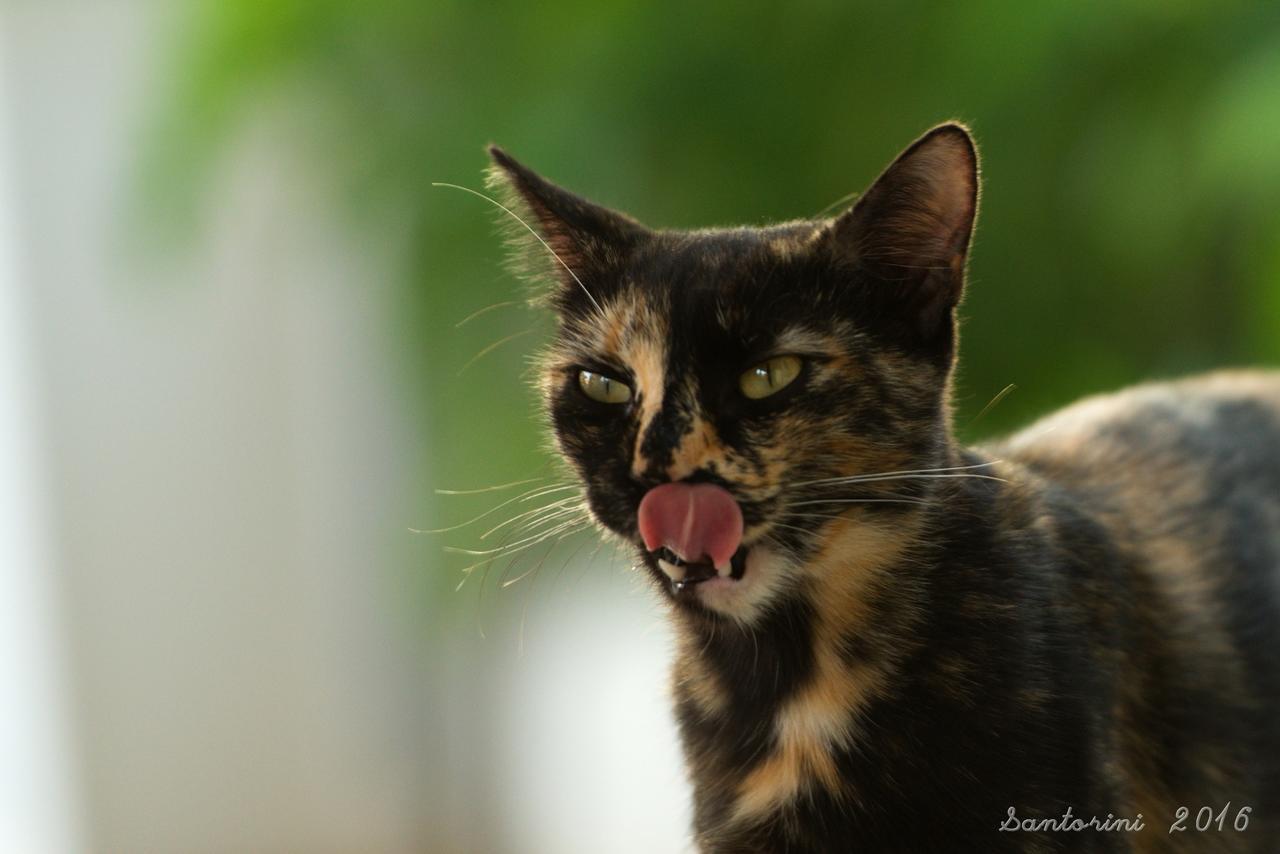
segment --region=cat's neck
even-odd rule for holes
[[[942,560],[938,546],[940,526],[955,524],[945,502],[964,492],[964,481],[942,481],[930,506],[901,513],[846,517],[830,524],[820,545],[796,571],[802,579],[796,590],[749,626],[687,615],[678,617],[678,651],[674,674],[677,713],[696,786],[704,793],[697,808],[715,813],[715,822],[742,820],[764,815],[814,781],[835,783],[839,775],[833,756],[850,750],[867,735],[859,730],[859,711],[892,685],[907,659],[917,653],[925,635],[919,624],[928,619]],[[986,461],[974,454],[958,452],[941,465],[974,465]],[[970,516],[964,524],[984,524]]]

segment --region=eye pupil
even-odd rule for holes
[[[585,396],[600,403],[613,404],[627,403],[631,398],[632,393],[630,387],[624,383],[606,375],[588,370],[580,370],[577,377],[579,388]]]
[[[739,386],[742,393],[749,399],[763,399],[789,386],[799,375],[802,365],[800,357],[792,355],[785,355],[772,358],[753,367],[739,376]]]

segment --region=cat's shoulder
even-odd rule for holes
[[[1222,370],[1169,381],[1147,383],[1112,392],[1089,396],[1052,413],[1007,438],[990,444],[990,448],[1007,458],[1032,462],[1038,459],[1075,456],[1083,459],[1202,453],[1220,446],[1273,442],[1280,434],[1280,370]],[[1280,449],[1273,448],[1271,452],[1280,457]]]
[[[983,447],[983,453],[1001,461],[996,472],[1021,480],[1018,473],[1033,477],[1031,482],[1056,485],[1096,512],[1119,514],[1126,526],[1152,531],[1195,526],[1190,523],[1229,516],[1247,506],[1251,513],[1263,511],[1280,516],[1280,371],[1232,370],[1139,385],[1115,392],[1088,397],[1043,418],[1009,438]]]

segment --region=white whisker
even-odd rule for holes
[[[512,579],[504,579],[500,585],[500,589],[507,589],[525,578],[538,572],[554,550],[557,542],[561,541],[570,534],[566,534],[557,538],[551,545],[539,561],[534,566]],[[523,626],[523,615],[522,617],[522,628]]]
[[[838,499],[823,499],[794,502],[791,506],[804,506],[826,504],[862,504],[883,503],[910,504],[922,506],[927,506],[929,502],[922,499],[863,498],[846,498]]]
[[[600,304],[586,287],[578,276],[561,257],[531,226],[515,213],[496,200],[484,194],[470,188],[446,182],[432,182],[432,186],[450,188],[463,191],[478,197],[497,207],[510,216],[526,229],[564,268],[575,281],[595,307],[597,311],[603,314],[603,310]]]
[[[771,529],[782,528],[797,531],[801,533],[809,535],[814,533],[813,531],[800,527],[778,522],[773,522],[771,528]],[[838,517],[830,517],[833,518],[840,518]]]
[[[506,500],[492,508],[464,522],[443,528],[426,530],[416,529],[410,529],[413,533],[426,534],[438,534],[450,532],[466,527],[487,517],[507,506],[518,501],[527,501],[560,491],[578,488],[575,484],[550,487],[540,487]]]
[[[880,472],[812,480],[789,485],[793,488],[833,483],[842,483],[865,482],[886,479],[914,477],[945,476],[964,476],[1004,480],[993,476],[977,474],[953,474],[996,465],[1002,461],[996,460],[984,463],[962,466]]]
[[[989,475],[965,473],[956,473],[952,474],[911,474],[875,476],[870,477],[862,476],[854,476],[847,478],[833,478],[829,480],[805,485],[808,486],[819,485],[824,486],[871,483],[901,480],[930,479],[958,479],[956,478],[990,480],[1000,482],[1008,482],[1003,478]]]
[[[508,300],[496,303],[480,309],[474,312],[455,324],[455,328],[459,328],[473,320],[489,312],[502,308],[522,304],[518,300]]]
[[[502,528],[520,520],[557,510],[569,502],[579,500],[580,496],[574,495],[522,512],[494,526],[480,535],[479,539],[483,540]]]
[[[544,481],[548,478],[531,478],[483,488],[462,490],[456,490],[438,489],[434,490],[435,494],[440,495],[467,495],[484,493],[502,490],[539,481]]]
[[[782,518],[801,519],[812,519],[835,520],[847,518],[843,515],[837,514],[794,513],[790,512],[785,512]]]
[[[543,541],[566,527],[578,524],[586,525],[590,523],[581,523],[575,520],[570,520],[550,529],[538,532],[518,540],[510,544],[502,545],[492,549],[478,550],[464,549],[448,546],[444,547],[445,551],[451,553],[477,556],[511,554],[526,549]]]
[[[566,520],[571,517],[582,517],[584,521],[588,520],[584,506],[579,505],[562,508],[527,521],[511,530],[514,536],[535,529],[540,526],[559,520]]]
[[[457,375],[459,376],[469,368],[474,363],[486,355],[504,344],[521,337],[532,334],[537,330],[531,328],[511,334],[500,339],[487,346],[481,350],[472,357],[458,370]]]
[[[991,410],[995,407],[1007,396],[1017,388],[1016,384],[1009,383],[986,404],[979,413],[970,420],[968,426],[971,427],[981,419]]]

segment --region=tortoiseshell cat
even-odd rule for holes
[[[673,677],[677,715],[695,794],[694,838],[708,852],[1280,850],[1280,375],[1223,373],[1088,399],[990,447],[964,449],[953,437],[949,396],[957,345],[956,319],[978,198],[978,158],[966,128],[945,123],[910,146],[850,209],[833,219],[693,232],[654,231],[552,185],[494,147],[492,182],[525,211],[560,261],[549,297],[560,323],[544,365],[544,391],[558,446],[583,482],[592,515],[602,528],[631,544],[669,606],[679,642]]]

